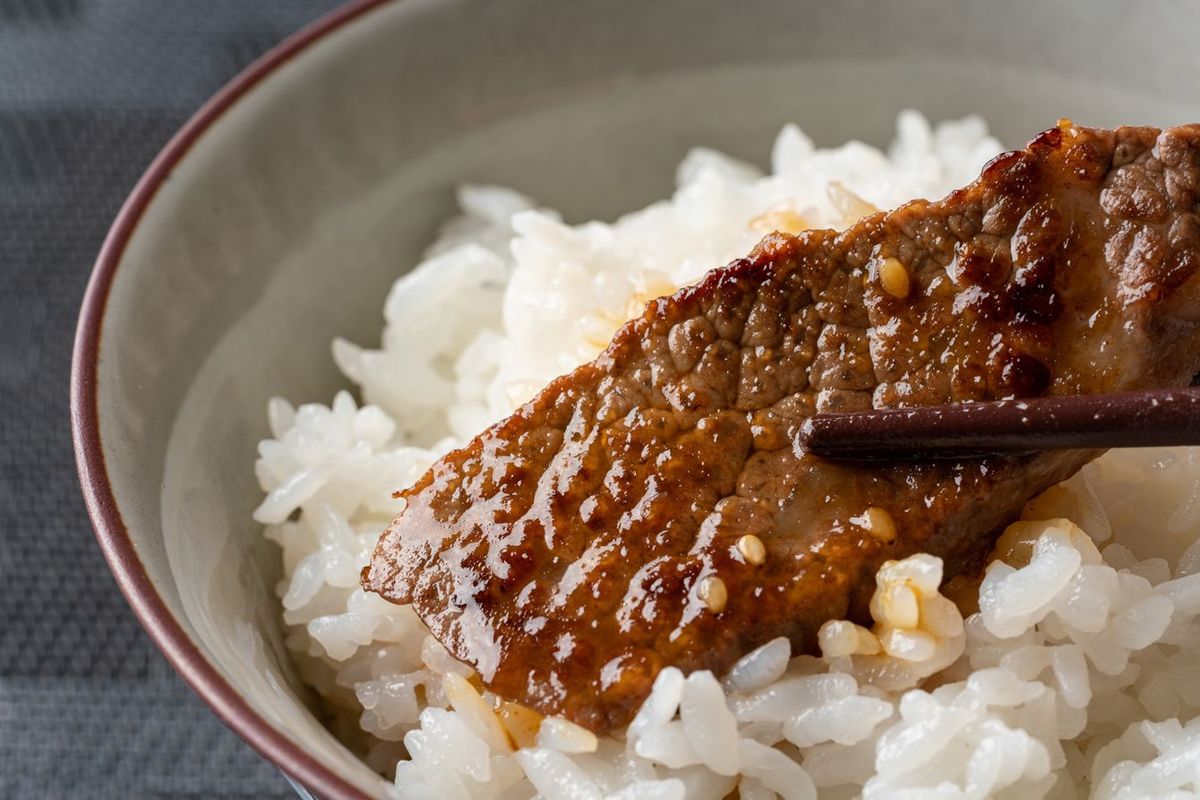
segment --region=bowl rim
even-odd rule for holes
[[[78,476],[86,506],[99,546],[118,586],[147,633],[178,674],[227,726],[287,776],[328,800],[369,800],[368,796],[289,738],[250,706],[218,670],[204,656],[168,608],[151,581],[118,509],[114,489],[106,467],[99,423],[97,378],[101,331],[109,294],[127,245],[154,197],[198,139],[254,88],[303,51],[368,12],[397,0],[352,0],[299,29],[249,65],[209,98],[168,141],[135,184],[107,233],[93,267],[80,307],[72,354],[70,384],[71,429]]]

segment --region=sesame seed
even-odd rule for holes
[[[890,584],[884,591],[878,606],[882,613],[882,617],[880,621],[894,628],[905,629],[917,629],[920,619],[920,606],[919,599],[916,593],[910,586],[903,584]]]
[[[736,545],[739,552],[746,561],[751,564],[756,566],[764,563],[766,559],[766,549],[764,544],[760,538],[752,534],[748,534],[740,537],[737,541]]]
[[[703,601],[711,612],[719,614],[724,610],[728,599],[728,592],[724,582],[720,577],[710,576],[705,578],[700,582],[697,593],[699,598]]]
[[[874,655],[880,652],[880,642],[872,631],[848,621],[842,620],[832,620],[822,625],[818,632],[818,643],[823,657],[830,658],[854,655]]]
[[[907,297],[910,291],[910,277],[908,271],[900,261],[892,256],[884,260],[879,268],[879,276],[881,285],[887,293],[899,299],[903,299]]]
[[[859,638],[853,623],[843,620],[830,620],[822,625],[818,632],[818,642],[822,655],[827,658],[839,657],[853,655],[857,649]]]
[[[897,537],[897,526],[893,517],[888,511],[882,508],[871,506],[860,516],[851,518],[851,523],[864,530],[873,537],[886,543],[892,543]]]

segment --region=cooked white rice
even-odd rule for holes
[[[303,675],[337,710],[333,730],[394,782],[395,796],[447,800],[455,798],[721,798],[734,790],[743,798],[1120,798],[1200,797],[1200,463],[1200,449],[1113,452],[1034,501],[1002,539],[980,586],[943,587],[959,605],[940,595],[941,562],[922,554],[880,570],[872,630],[834,621],[821,630],[823,657],[793,656],[782,638],[748,655],[725,676],[665,669],[629,729],[602,739],[562,719],[545,719],[477,690],[470,669],[450,658],[411,611],[361,591],[357,578],[380,531],[401,506],[390,493],[411,483],[441,454],[507,414],[549,380],[593,356],[643,301],[696,280],[708,269],[745,254],[770,227],[842,227],[876,207],[891,207],[913,197],[936,197],[972,179],[999,147],[976,117],[931,127],[919,114],[902,113],[889,154],[856,142],[821,150],[791,125],[775,140],[770,174],[712,151],[696,149],[680,164],[675,196],[615,222],[570,226],[512,190],[465,186],[459,195],[463,216],[450,222],[422,262],[396,282],[387,300],[381,350],[335,340],[332,355],[365,401],[360,407],[345,390],[327,407],[272,400],[268,412],[273,439],[261,443],[256,470],[266,498],[254,515],[283,550],[282,602],[289,640]]]

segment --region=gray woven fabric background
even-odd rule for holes
[[[294,798],[281,775],[220,723],[175,675],[129,612],[99,553],[77,487],[68,424],[69,356],[79,302],[101,239],[127,193],[157,150],[200,103],[249,62],[294,30],[336,5],[336,0],[0,0],[0,798]]]

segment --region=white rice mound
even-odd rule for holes
[[[680,164],[675,196],[614,222],[570,226],[512,190],[464,186],[459,195],[463,216],[450,222],[422,262],[396,282],[387,300],[381,349],[368,350],[339,339],[333,357],[361,392],[363,406],[343,390],[329,407],[273,400],[268,410],[272,438],[260,444],[256,473],[266,497],[254,516],[282,548],[285,578],[279,587],[288,639],[302,674],[336,710],[333,731],[394,782],[395,797],[674,800],[681,798],[892,798],[1200,798],[1200,448],[1112,452],[1032,502],[1000,542],[981,583],[941,587],[941,560],[922,554],[882,568],[871,630],[835,620],[821,630],[822,657],[794,655],[783,638],[750,653],[725,676],[665,669],[630,727],[602,739],[562,719],[546,718],[492,696],[431,637],[412,611],[361,591],[358,578],[379,533],[401,506],[390,494],[414,481],[436,458],[510,412],[551,379],[592,358],[639,305],[747,252],[770,228],[843,227],[876,207],[891,207],[914,197],[935,198],[971,180],[1000,147],[977,117],[931,127],[918,113],[905,112],[888,154],[859,143],[818,150],[798,128],[788,125],[775,141],[769,174],[709,150],[696,149]]]

